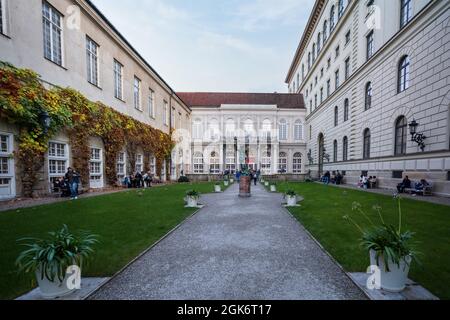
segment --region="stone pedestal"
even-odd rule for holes
[[[239,197],[250,197],[251,195],[251,180],[250,176],[242,176],[240,179]]]

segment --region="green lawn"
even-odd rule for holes
[[[72,231],[83,230],[88,230],[100,236],[100,243],[96,247],[96,253],[88,268],[83,271],[83,276],[111,276],[139,254],[158,240],[192,213],[194,209],[185,209],[183,199],[187,190],[194,189],[202,193],[208,193],[214,190],[214,183],[205,183],[201,184],[180,184],[163,187],[158,187],[146,190],[141,193],[135,190],[119,193],[48,205],[0,213],[0,299],[12,299],[30,290],[34,285],[34,276],[18,275],[14,263],[22,248],[17,244],[16,240],[23,237],[44,237],[48,231],[58,230],[66,223]]]
[[[365,212],[375,221],[379,221],[377,213],[371,208],[375,205],[380,205],[383,209],[383,214],[386,221],[395,225],[398,225],[398,213],[396,203],[393,197],[375,194],[357,190],[349,190],[312,183],[284,183],[278,185],[279,192],[284,192],[288,189],[292,189],[305,198],[300,207],[290,209],[291,213],[299,220],[340,264],[349,272],[364,272],[369,264],[368,254],[359,245],[359,235],[354,226],[344,220],[343,216],[350,214],[365,225],[364,218],[352,211],[352,202],[359,202],[363,207]],[[416,238],[418,242],[417,248],[422,254],[420,258],[422,266],[414,264],[409,277],[418,282],[442,299],[450,299],[450,207],[412,200],[404,199],[402,203],[403,210],[404,230],[408,229],[416,233]]]

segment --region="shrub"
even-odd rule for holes
[[[189,178],[185,176],[181,176],[178,180],[179,183],[188,183],[190,182]]]

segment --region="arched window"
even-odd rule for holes
[[[219,174],[220,172],[220,160],[219,156],[217,152],[213,151],[210,156],[210,160],[209,167],[210,165],[210,170],[209,170],[211,174]]]
[[[287,173],[287,155],[285,152],[281,152],[279,153],[278,166],[278,172],[281,174]]]
[[[335,7],[334,4],[331,8],[330,13],[330,35],[333,30],[335,26]]]
[[[204,169],[204,167],[203,154],[200,152],[196,152],[194,155],[193,161],[194,169],[194,173],[203,173]]]
[[[410,60],[408,56],[403,56],[398,66],[398,93],[400,93],[404,91],[409,88],[410,76]]]
[[[288,134],[287,121],[283,119],[281,119],[279,125],[279,140],[287,140]]]
[[[402,155],[406,154],[407,140],[407,122],[405,117],[403,116],[402,116],[397,119],[395,126],[395,155]]]
[[[319,31],[317,38],[317,54],[318,56],[321,49],[322,37],[320,32]]]
[[[302,171],[302,154],[298,152],[299,153],[295,153],[293,157],[293,173],[296,174],[300,174]]]
[[[226,122],[225,129],[226,133],[226,137],[230,139],[235,137],[236,135],[235,129],[236,129],[234,120],[232,119],[228,119]]]
[[[313,63],[316,59],[316,45],[317,44],[313,43],[312,50],[312,61]]]
[[[346,135],[343,139],[343,161],[347,161],[348,159],[348,139]]]
[[[338,160],[338,144],[337,140],[334,140],[333,147],[333,162],[337,162]]]
[[[193,138],[196,139],[202,139],[203,135],[202,123],[201,119],[195,119],[193,125],[192,132],[193,130]]]
[[[323,45],[325,45],[327,39],[328,25],[328,21],[326,20],[324,21],[323,30]]]
[[[308,55],[308,72],[311,68],[311,52],[309,52]]]
[[[349,100],[347,99],[345,99],[344,104],[344,122],[348,121],[349,119]]]
[[[369,159],[371,156],[371,135],[370,128],[369,130],[368,128],[364,130],[363,139],[363,158],[365,159]]]
[[[262,153],[261,164],[261,169],[263,174],[271,174],[271,153],[267,151],[266,151]]]
[[[302,82],[304,80],[305,76],[305,67],[303,63],[301,68],[302,76]]]
[[[266,139],[270,138],[271,136],[272,124],[270,120],[269,119],[265,119],[263,122],[262,127],[262,137]]]
[[[299,141],[302,140],[303,140],[303,125],[301,121],[299,120],[297,120],[294,125],[294,130],[295,140]]]
[[[335,127],[339,125],[339,110],[337,105],[334,110],[334,123]]]
[[[373,93],[371,81],[366,84],[365,91],[365,110],[367,110],[371,108],[372,104],[372,99]]]

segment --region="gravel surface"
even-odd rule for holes
[[[113,299],[128,300],[166,299],[179,300],[189,299],[196,300],[316,300],[367,299],[363,293],[310,237],[299,223],[281,207],[282,195],[269,193],[260,186],[253,187],[251,198],[238,198],[238,185],[233,185],[225,193],[204,195],[201,200],[206,206],[167,237],[105,285],[90,298],[105,300]]]

